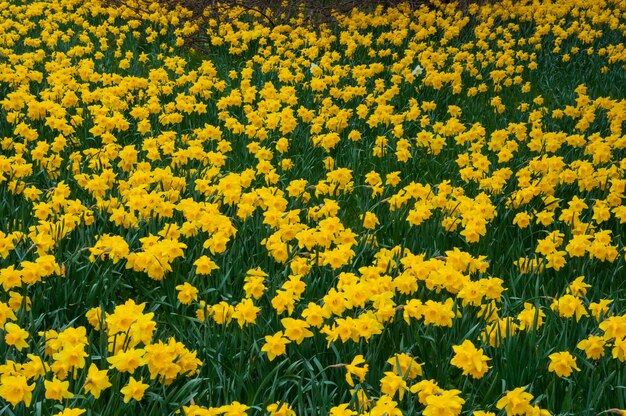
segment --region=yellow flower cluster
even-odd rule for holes
[[[109,370],[101,370],[92,362],[89,366],[83,386],[84,391],[98,399],[103,391],[112,386],[108,372],[114,370],[119,373],[133,373],[140,367],[147,366],[150,379],[157,379],[167,385],[171,384],[178,376],[196,374],[201,363],[194,353],[188,351],[183,344],[171,338],[165,343],[161,341],[153,342],[153,335],[157,325],[152,319],[154,313],[142,314],[145,304],[137,305],[131,300],[122,305],[117,306],[113,314],[103,315],[98,308],[91,309],[87,314],[90,323],[98,329],[104,329],[107,336],[110,356],[106,359],[109,365]],[[43,379],[46,399],[61,401],[74,396],[70,390],[70,381],[76,387],[82,369],[86,370],[89,344],[87,337],[87,329],[83,326],[74,328],[70,327],[62,331],[49,330],[39,334],[45,346],[44,356],[29,354],[25,363],[8,362],[2,366],[0,396],[15,406],[21,402],[30,407],[35,384],[28,384]],[[29,333],[15,324],[8,322],[5,326],[5,342],[19,350],[28,348]],[[121,390],[125,403],[132,398],[140,401],[149,385],[140,382],[131,377],[128,385]]]
[[[626,99],[624,92],[626,5],[620,1],[499,2],[462,8],[444,1],[412,8],[407,4],[335,16],[335,23],[311,29],[302,14],[291,17],[259,14],[241,7],[220,9],[223,19],[158,2],[131,0],[116,8],[96,0],[62,0],[33,2],[0,2],[0,343],[0,402],[23,414],[30,407],[61,415],[114,411],[218,415],[270,414],[403,415],[538,415],[606,411],[624,402],[613,395],[626,359],[626,320],[619,277],[625,263],[623,226],[626,222]],[[184,48],[190,38],[200,39],[208,54]]]

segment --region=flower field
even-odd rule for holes
[[[249,9],[225,8],[219,22],[207,14],[203,20],[188,10],[133,0],[116,6],[94,0],[0,1],[0,415],[372,415],[477,416],[626,414],[626,352],[626,3],[620,0],[504,1],[461,9],[455,4],[385,7],[336,16],[336,23],[312,28],[295,18],[276,24]],[[193,37],[204,40],[203,49],[186,46]]]

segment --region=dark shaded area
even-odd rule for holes
[[[383,9],[402,6],[412,10],[425,6],[430,9],[437,9],[455,2],[460,10],[467,11],[469,4],[481,4],[492,3],[496,0],[325,0],[155,0],[170,10],[181,6],[192,12],[189,20],[208,23],[209,20],[214,20],[219,24],[228,21],[245,14],[264,20],[271,28],[288,24],[305,24],[313,28],[337,23],[336,16],[349,14],[355,9],[366,12],[382,7]],[[207,39],[201,34],[196,33],[185,38],[185,45],[199,51],[203,51],[206,46]],[[127,7],[131,9],[137,9],[136,1],[125,0],[105,0],[105,2],[116,7]]]
[[[335,13],[344,14],[350,13],[355,8],[366,11],[375,9],[377,7],[395,7],[401,4],[405,4],[411,8],[416,8],[422,5],[436,9],[440,5],[452,3],[452,0],[343,0],[205,0],[157,0],[161,3],[169,7],[181,6],[193,12],[195,17],[209,16],[216,19],[224,19],[229,13],[230,9],[240,9],[246,12],[252,12],[267,20],[268,24],[272,27],[287,23],[292,19],[302,17],[308,24],[317,25],[333,22]],[[458,7],[466,7],[469,2],[479,2],[481,1],[461,0]],[[126,0],[111,0],[118,4],[125,4]]]

